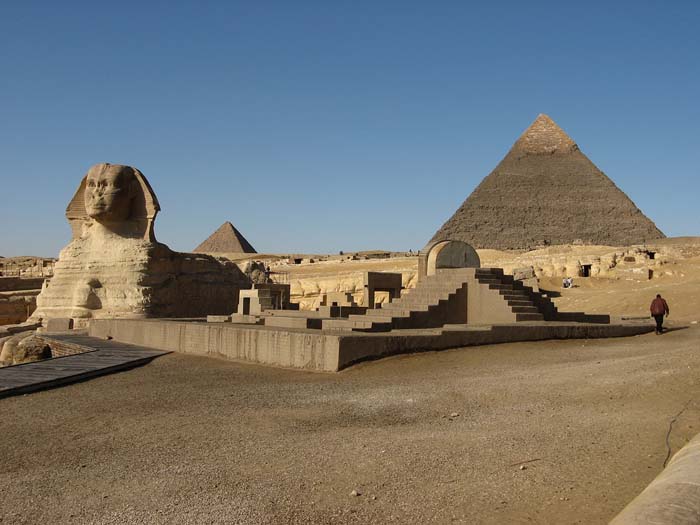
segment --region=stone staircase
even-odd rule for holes
[[[504,275],[502,269],[497,268],[483,269],[476,269],[476,278],[480,284],[488,284],[490,289],[497,289],[507,302],[511,309],[516,315],[516,321],[548,321],[571,322],[600,323],[610,323],[610,316],[602,314],[587,314],[583,312],[560,312],[551,300],[543,294],[535,291],[530,287],[526,286],[520,281],[514,280],[513,275]]]
[[[369,310],[363,315],[351,315],[345,320],[324,320],[322,329],[362,331],[387,331],[395,329],[426,328],[434,328],[449,324],[465,323],[468,276],[458,270],[437,276],[428,276],[414,288],[405,290],[399,298],[378,308]]]
[[[505,275],[499,268],[480,268],[476,269],[452,269],[424,278],[415,288],[404,291],[400,298],[379,308],[369,310],[363,315],[351,315],[346,319],[323,320],[323,330],[358,331],[373,332],[403,329],[438,328],[448,324],[464,324],[468,322],[467,315],[468,286],[485,287],[479,292],[498,294],[506,304],[499,305],[501,322],[547,321],[596,322],[609,322],[609,316],[591,316],[578,312],[560,313],[549,298],[516,280],[510,275]]]
[[[556,308],[549,298],[545,297],[540,293],[525,285],[520,281],[515,280],[512,275],[504,275],[503,270],[499,268],[481,268],[476,270],[475,275],[476,281],[481,285],[486,285],[491,290],[497,291],[502,297],[514,315],[514,322],[553,320],[558,313]]]

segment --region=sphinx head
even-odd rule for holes
[[[131,214],[132,202],[138,189],[138,182],[135,175],[134,169],[128,166],[101,163],[91,167],[86,176],[84,194],[84,200],[85,210],[88,216],[100,222],[120,222],[129,219]]]

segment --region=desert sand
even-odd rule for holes
[[[405,356],[361,364],[339,374],[304,373],[173,354],[138,369],[50,391],[2,400],[3,457],[0,484],[3,520],[12,523],[606,523],[659,473],[669,452],[666,443],[671,421],[670,450],[675,451],[700,430],[699,326],[680,324],[663,336],[647,335],[622,339],[509,344]]]

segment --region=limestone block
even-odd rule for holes
[[[70,318],[52,318],[48,319],[45,327],[45,332],[58,332],[72,330],[73,328],[73,320]]]
[[[248,324],[260,324],[260,321],[258,317],[254,315],[251,315],[235,313],[231,315],[231,323]]]
[[[231,322],[231,316],[229,315],[208,315],[207,318],[207,322],[210,323],[218,323]]]

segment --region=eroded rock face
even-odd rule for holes
[[[47,343],[34,336],[24,337],[18,344],[14,356],[13,355],[14,364],[26,363],[51,358],[51,348]]]
[[[92,167],[82,181],[67,209],[66,216],[73,230],[73,239],[61,252],[54,270],[54,276],[37,298],[37,309],[30,320],[60,317],[82,320],[104,317],[138,318],[145,317],[197,317],[209,314],[227,314],[235,309],[240,288],[250,288],[250,281],[234,264],[222,262],[208,255],[179,253],[156,241],[152,225],[160,208],[155,194],[141,172],[129,166],[99,164]]]
[[[245,274],[253,283],[258,284],[270,283],[272,281],[269,277],[266,271],[266,267],[264,263],[260,261],[249,261],[245,266],[243,270]]]

